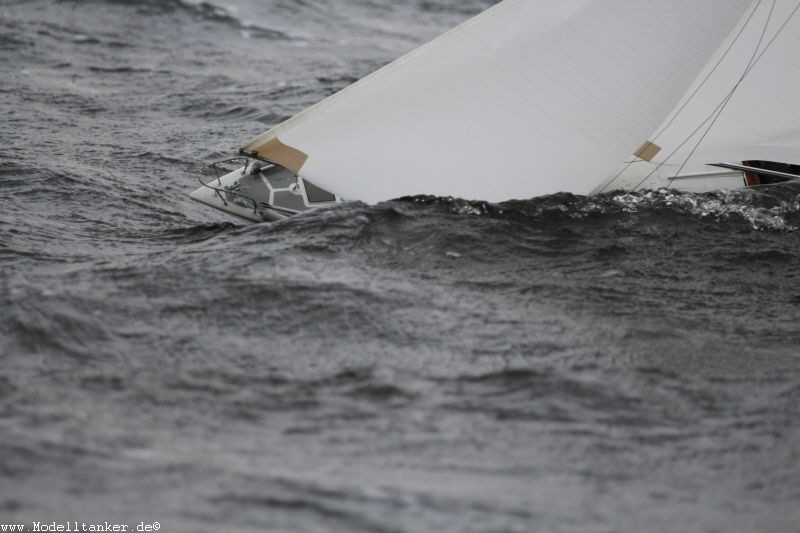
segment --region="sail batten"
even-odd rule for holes
[[[505,0],[482,14],[251,141],[242,151],[255,152],[278,143],[306,156],[295,170],[303,177],[343,197],[371,202],[416,194],[456,196],[493,201],[534,196],[561,191],[588,194],[655,131],[746,12],[750,0],[572,0]]]

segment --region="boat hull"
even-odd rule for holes
[[[233,160],[211,163],[202,168],[199,177],[201,186],[189,195],[192,199],[227,213],[253,222],[276,221],[315,208],[335,204],[340,200],[334,195],[315,186],[281,167],[263,162],[240,159],[245,164],[230,171],[225,171],[220,168],[221,164]],[[216,174],[214,178],[208,181],[204,181],[203,170],[213,169]]]

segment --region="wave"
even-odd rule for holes
[[[526,200],[513,200],[495,204],[479,201],[470,201],[449,197],[418,196],[401,198],[401,202],[436,208],[453,214],[481,216],[522,221],[539,222],[562,219],[581,220],[589,217],[638,215],[643,216],[670,215],[695,220],[742,222],[756,230],[795,230],[800,218],[800,184],[783,184],[758,189],[724,190],[707,193],[689,193],[670,189],[648,190],[637,192],[613,192],[595,196],[583,196],[566,193],[559,193]]]
[[[139,15],[162,15],[182,12],[207,21],[228,25],[246,33],[246,37],[258,38],[272,40],[288,40],[292,38],[289,34],[277,28],[255,23],[249,18],[239,17],[237,7],[231,4],[216,3],[208,0],[95,0],[95,3],[126,6],[136,10]],[[61,3],[75,3],[74,0],[61,0]]]

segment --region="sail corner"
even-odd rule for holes
[[[279,138],[275,137],[259,145],[253,147],[247,146],[247,152],[257,157],[278,165],[287,169],[295,174],[298,174],[308,158],[307,154],[296,148],[281,142]]]
[[[648,140],[644,142],[638,150],[633,154],[637,157],[641,159],[646,161],[650,161],[661,151],[661,147],[652,142]]]

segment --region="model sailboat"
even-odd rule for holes
[[[800,161],[800,106],[793,100],[800,91],[800,17],[798,0],[506,0],[247,143],[241,150],[243,165],[230,173],[221,172],[192,194],[192,198],[250,220],[271,220],[343,199],[376,202],[409,195],[426,194],[493,201],[531,197],[563,191],[584,195],[611,190],[671,186],[707,190],[792,178]],[[707,166],[719,162],[727,168]]]

